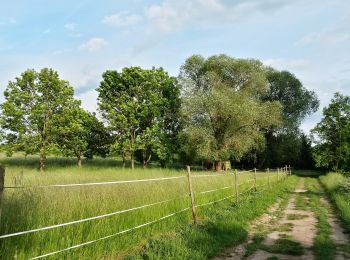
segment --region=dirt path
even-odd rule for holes
[[[271,207],[269,211],[253,222],[251,223],[249,231],[248,241],[236,247],[227,249],[224,253],[213,259],[217,260],[240,259],[258,260],[267,259],[279,259],[284,260],[303,259],[307,260],[315,258],[312,249],[317,233],[317,218],[313,211],[307,206],[310,201],[302,179],[301,180],[298,187],[291,196],[287,204],[280,201]],[[337,247],[336,260],[346,259],[350,259],[350,256],[342,248],[350,243],[349,239],[340,225],[327,200],[321,197],[321,202],[328,210],[328,219],[332,232],[331,238]]]
[[[253,221],[250,225],[248,237],[248,241],[235,247],[231,248],[229,248],[223,252],[223,253],[213,259],[217,260],[240,259],[244,258],[244,256],[246,252],[246,248],[249,243],[251,243],[255,233],[257,233],[260,228],[262,227],[266,228],[267,227],[272,227],[273,223],[277,220],[277,216],[281,206],[281,200],[280,200],[274,204],[268,209],[268,213],[265,213],[257,219]]]

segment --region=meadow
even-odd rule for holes
[[[254,171],[238,172],[239,208],[236,204],[235,180],[233,171],[217,173],[194,170],[191,175],[198,220],[198,225],[193,228],[190,207],[190,201],[186,173],[184,169],[137,168],[133,170],[121,168],[115,159],[96,159],[86,162],[82,168],[77,168],[70,159],[49,158],[47,171],[41,174],[35,169],[36,157],[23,158],[16,157],[12,158],[2,158],[2,164],[6,166],[5,190],[2,197],[1,213],[0,236],[85,219],[86,221],[74,223],[35,232],[0,238],[0,250],[3,259],[28,259],[69,248],[68,250],[50,255],[54,259],[82,259],[121,258],[139,256],[137,252],[153,238],[166,234],[179,234],[179,230],[191,232],[209,223],[216,224],[215,219],[220,215],[246,209],[247,213],[237,215],[235,220],[230,225],[246,225],[247,221],[265,210],[282,192],[284,185],[275,185],[277,178],[282,181],[282,173],[277,177],[277,170],[271,170],[269,176],[266,171],[257,171],[256,176],[256,191],[254,185]],[[221,244],[188,254],[188,258],[194,259],[197,254],[201,257],[211,255],[226,244]],[[220,232],[227,244],[236,239],[244,239],[244,233],[228,238],[226,232]],[[275,188],[273,192],[268,191],[269,184]],[[111,214],[100,218],[88,219],[92,217]],[[232,228],[225,231],[232,234]],[[50,186],[59,184],[70,186]],[[82,244],[82,247],[70,248]],[[119,211],[124,212],[113,214]]]

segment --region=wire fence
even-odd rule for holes
[[[74,249],[82,247],[123,234],[151,225],[179,214],[188,210],[192,210],[192,214],[193,222],[196,223],[196,208],[200,208],[233,198],[235,198],[238,205],[240,196],[258,193],[263,191],[271,186],[271,183],[285,179],[289,175],[291,175],[291,166],[286,166],[282,168],[263,170],[267,176],[261,177],[257,177],[257,169],[248,170],[239,172],[236,170],[222,174],[192,174],[188,165],[187,172],[188,188],[189,193],[185,195],[180,195],[174,198],[155,202],[100,215],[49,226],[7,234],[0,235],[0,240],[48,230],[56,229],[61,227],[74,225],[80,223],[92,221],[139,210],[168,203],[180,199],[190,198],[188,207],[180,209],[179,211],[173,212],[159,218],[106,236],[52,252],[37,256],[30,259],[38,259],[50,256]],[[134,183],[149,182],[168,181],[176,179],[186,178],[186,176],[176,176],[174,177],[168,177],[144,179],[128,180],[105,182],[84,183],[62,184],[43,185],[33,186],[5,186],[2,184],[3,189],[25,189],[58,188],[82,187],[100,185],[118,185]],[[200,191],[195,193],[192,188],[192,179],[208,177],[215,177],[228,176],[233,174],[235,176],[234,181],[234,185],[226,186],[215,189]],[[203,195],[231,189],[234,194],[208,202],[196,205],[195,200],[195,195]],[[254,173],[253,178],[243,179],[239,178],[246,173]],[[261,183],[261,180],[267,180],[267,182]]]

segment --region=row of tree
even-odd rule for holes
[[[305,161],[311,150],[310,142],[299,130],[300,123],[305,116],[317,110],[318,100],[314,92],[307,90],[294,75],[286,71],[278,71],[263,65],[259,60],[236,59],[225,55],[213,56],[206,59],[201,56],[195,55],[187,59],[181,68],[178,78],[170,76],[161,68],[144,69],[137,67],[125,68],[121,71],[109,70],[103,73],[101,83],[97,89],[100,120],[95,115],[84,110],[80,102],[74,98],[74,88],[66,81],[60,79],[58,73],[51,69],[43,69],[38,72],[29,69],[9,83],[4,93],[5,101],[1,105],[0,121],[3,139],[3,146],[9,154],[16,151],[22,151],[26,154],[40,154],[39,168],[44,171],[47,154],[58,152],[66,156],[75,156],[80,167],[82,157],[105,156],[112,153],[119,153],[125,163],[129,158],[133,169],[137,158],[145,168],[152,159],[159,161],[161,165],[178,160],[185,163],[211,162],[216,170],[221,170],[224,161],[229,160],[237,164],[264,166],[272,166],[287,163],[313,164]]]

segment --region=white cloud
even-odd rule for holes
[[[109,16],[105,16],[102,21],[103,24],[105,24],[116,27],[121,27],[130,26],[135,24],[142,20],[142,17],[138,15],[125,13],[117,13]]]
[[[77,98],[81,100],[83,108],[90,112],[97,112],[97,102],[98,94],[95,90],[91,90],[77,96]]]
[[[290,3],[288,0],[238,0],[234,1],[214,0],[179,0],[177,1],[165,0],[161,3],[152,5],[145,10],[145,15],[154,27],[164,32],[170,32],[178,30],[185,26],[192,25],[205,25],[210,26],[238,20],[249,16],[257,12],[270,12],[283,7]]]
[[[79,46],[81,47],[78,47],[82,50],[85,50],[89,52],[96,52],[101,50],[108,45],[108,43],[105,39],[101,38],[91,38],[86,42]]]
[[[68,30],[73,31],[75,30],[77,25],[74,23],[68,23],[63,26]]]
[[[308,67],[309,63],[310,63],[308,60],[304,59],[289,59],[281,58],[277,58],[275,59],[269,59],[263,60],[263,63],[268,66],[281,70],[288,70],[292,71],[297,70],[302,70]]]
[[[296,44],[303,45],[307,45],[312,44],[314,43],[328,46],[331,45],[335,45],[343,43],[348,42],[350,41],[350,33],[343,31],[345,32],[336,32],[332,31],[334,32],[324,32],[312,33],[305,36]]]

